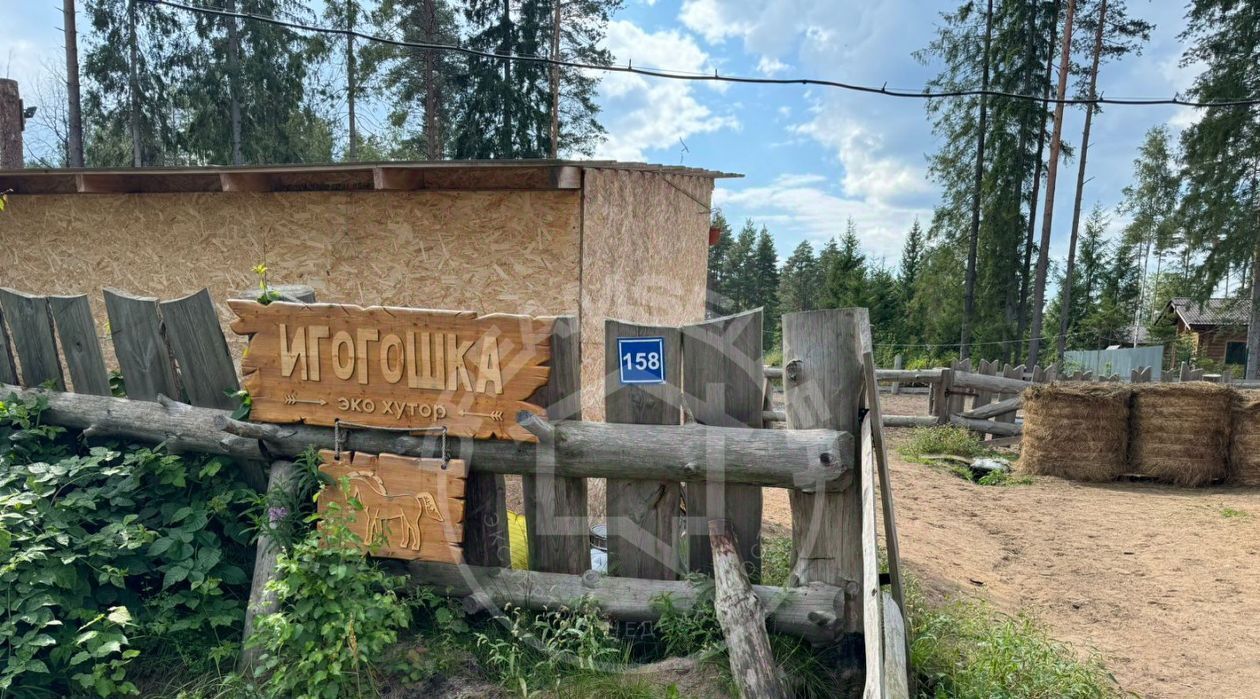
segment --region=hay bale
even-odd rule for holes
[[[1234,392],[1227,387],[1205,382],[1186,382],[1167,384],[1144,384],[1134,387],[1130,442],[1131,446],[1131,465],[1134,472],[1165,482],[1183,486],[1201,486],[1224,479],[1228,473],[1228,457]]]
[[[1113,384],[1099,385],[1076,383],[1034,385],[1023,393],[1024,420],[1020,462],[1020,470],[1031,474],[1055,476],[1079,481],[1102,482],[1114,480],[1127,471],[1127,455],[1130,389]]]
[[[1233,434],[1231,442],[1231,481],[1237,484],[1247,486],[1260,486],[1260,390],[1238,391],[1234,401],[1233,414]]]

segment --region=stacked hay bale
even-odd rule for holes
[[[1238,391],[1234,401],[1233,420],[1233,433],[1231,453],[1231,481],[1243,486],[1260,486],[1260,390]]]
[[[1134,387],[1131,428],[1131,464],[1134,472],[1180,486],[1200,486],[1225,479],[1228,473],[1228,458],[1231,428],[1231,411],[1234,393],[1228,388],[1207,382],[1188,382],[1171,384],[1145,384]]]
[[[1112,481],[1127,472],[1130,401],[1130,389],[1116,384],[1067,383],[1032,386],[1023,393],[1024,422],[1020,461],[1020,470],[1037,475],[1050,475],[1074,480],[1096,482]]]

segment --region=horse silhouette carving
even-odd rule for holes
[[[399,546],[419,551],[422,543],[420,520],[426,515],[439,522],[445,521],[434,496],[426,491],[415,493],[391,495],[382,479],[374,473],[363,471],[353,471],[347,474],[350,485],[350,495],[362,504],[368,520],[365,541],[372,542],[376,535],[384,531],[386,523],[397,520],[401,526],[403,536]]]

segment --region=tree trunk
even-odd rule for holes
[[[240,39],[237,18],[229,16],[227,20],[228,44],[228,53],[227,60],[229,73],[231,148],[231,161],[234,166],[243,164],[241,101],[240,58]],[[230,13],[235,13],[237,9],[236,0],[228,0],[224,8]]]
[[[346,45],[347,95],[348,115],[348,137],[347,160],[354,161],[358,159],[358,141],[356,111],[356,98],[357,88],[356,61],[353,32],[356,24],[356,0],[346,0],[346,9],[347,26]]]
[[[1251,306],[1247,341],[1248,353],[1245,379],[1250,380],[1260,379],[1260,234],[1257,233],[1252,263],[1251,287]]]
[[[558,65],[552,64],[550,68],[550,79],[551,107],[549,157],[555,160],[558,156],[560,93],[560,70]],[[560,55],[563,0],[553,0],[554,8],[550,59],[559,61]]]
[[[430,160],[441,160],[444,155],[441,113],[441,92],[437,67],[438,53],[430,48],[423,51],[425,122],[426,158]],[[427,43],[437,43],[437,27],[436,0],[423,0],[421,11],[423,40]]]
[[[255,561],[249,597],[245,614],[243,633],[243,641],[246,645],[256,629],[256,617],[272,614],[279,610],[279,604],[274,592],[267,589],[268,583],[277,578],[277,560],[281,552],[280,543],[274,540],[265,528],[260,531],[256,542]],[[268,479],[267,494],[276,497],[285,494],[295,498],[296,478],[297,474],[293,462],[277,461],[271,464]],[[251,671],[264,649],[256,647],[245,647],[238,661],[238,667],[243,671]]]
[[[512,147],[513,139],[513,111],[515,107],[514,89],[512,83],[511,75],[512,59],[502,58],[504,82],[500,97],[503,102],[501,131],[499,137],[499,151],[496,155],[500,158],[516,157]],[[503,0],[502,16],[500,21],[502,34],[499,54],[508,58],[513,52],[511,17],[511,0]]]
[[[1060,323],[1057,344],[1058,353],[1061,357],[1066,350],[1067,336],[1071,318],[1071,306],[1076,250],[1078,242],[1082,203],[1092,122],[1095,106],[1087,104],[1081,143],[1073,211],[1069,249],[1061,298]],[[1104,35],[1107,7],[1107,0],[1101,0],[1093,50],[1092,63],[1087,96],[1093,100],[1096,95],[1096,87]]]
[[[129,68],[128,86],[129,126],[133,155],[133,166],[138,168],[144,165],[141,139],[139,82],[138,63],[139,58],[138,37],[138,21],[136,4],[137,0],[128,0],[128,26]]]
[[[0,77],[0,169],[21,169],[24,165],[23,136],[23,118],[19,85],[16,81]]]
[[[1038,121],[1037,154],[1029,199],[1028,216],[1023,264],[1020,270],[1021,280],[1018,316],[1017,339],[1022,344],[1028,322],[1028,296],[1031,286],[1030,271],[1032,262],[1031,258],[1034,244],[1037,204],[1039,200],[1040,186],[1045,143],[1045,124],[1044,105],[1041,105],[1042,113]],[[1044,98],[1049,96],[1053,62],[1052,55],[1046,60],[1042,94]],[[1057,37],[1057,19],[1061,1],[1056,0],[1054,7],[1054,15],[1049,45],[1053,47]],[[1032,35],[1036,36],[1035,17],[1035,7],[1038,0],[1033,0],[1034,8]],[[1023,351],[1017,353],[1015,364]]]
[[[78,56],[75,0],[63,0],[63,19],[65,42],[68,137],[67,163],[69,167],[80,168],[84,166],[83,137]]]
[[[1052,227],[1054,198],[1058,163],[1060,155],[1063,120],[1065,104],[1061,101],[1065,98],[1070,63],[1072,28],[1077,0],[1068,0],[1063,33],[1061,57],[1056,95],[1058,100],[1055,108],[1054,125],[1051,137],[1040,246],[1034,283],[1029,360],[1030,365],[1036,365],[1039,358],[1042,329],[1046,280],[1049,261],[1049,249]]]
[[[971,334],[974,321],[977,254],[983,184],[985,144],[987,121],[987,94],[982,94],[979,99],[979,108],[975,170],[975,180],[972,206],[967,265],[965,278],[964,307],[960,344],[960,359],[968,359],[970,355]],[[993,2],[988,0],[983,56],[982,79],[982,91],[987,91],[989,87],[989,66],[991,43],[993,11]]]

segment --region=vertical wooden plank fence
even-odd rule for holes
[[[526,516],[530,569],[545,572],[583,574],[591,566],[588,524],[587,479],[558,477],[554,475],[554,443],[539,444],[536,472],[523,476],[524,507]],[[530,400],[546,407],[548,420],[578,420],[581,415],[580,382],[580,330],[576,317],[564,316],[555,319],[551,348],[551,368],[548,384]]]
[[[182,298],[160,302],[159,307],[170,348],[178,366],[184,390],[191,405],[231,410],[236,407],[236,400],[229,395],[240,388],[235,367],[208,290],[203,289]]]
[[[74,296],[49,296],[48,300],[73,390],[77,393],[111,396],[110,384],[88,298],[85,294]]]
[[[0,304],[0,381],[12,385],[18,385],[19,381],[17,368],[14,358],[11,341],[6,326],[4,309]]]
[[[20,367],[20,374],[24,386],[37,387],[49,381],[59,390],[66,390],[54,334],[53,320],[46,297],[32,295],[6,288],[0,290],[0,306],[12,332],[12,340]]]
[[[681,334],[677,328],[639,325],[608,319],[605,324],[606,370],[605,416],[608,423],[678,425],[680,421]],[[681,486],[679,482],[607,479],[607,508],[609,571],[612,575],[641,578],[673,580],[680,562],[677,549]],[[618,379],[620,359],[617,350],[617,339],[634,337],[663,337],[665,383],[622,385]]]
[[[762,428],[763,314],[758,309],[682,327],[683,394],[686,407],[699,425]],[[761,580],[760,536],[763,505],[762,489],[757,486],[726,484],[720,479],[686,485],[686,495],[689,571],[713,574],[712,552],[706,518],[726,518],[734,531],[736,551],[753,584]],[[722,449],[724,445],[716,444],[709,448]]]
[[[128,398],[140,400],[156,401],[158,394],[179,399],[181,393],[171,357],[163,332],[156,298],[134,296],[117,290],[105,289],[103,293],[112,339]]]

